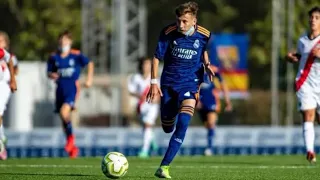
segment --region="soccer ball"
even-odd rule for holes
[[[122,153],[116,152],[109,152],[107,155],[106,154],[102,160],[101,165],[102,171],[106,177],[107,176],[109,178],[116,179],[124,176],[127,172],[129,166],[128,162],[126,158]]]

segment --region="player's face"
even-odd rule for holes
[[[72,42],[72,40],[66,36],[63,36],[63,37],[59,39],[59,45],[61,48],[69,46],[71,46]]]
[[[151,71],[151,60],[149,59],[144,61],[142,69],[144,74],[149,74]]]
[[[318,12],[314,12],[314,14],[313,12],[309,18],[309,21],[310,27],[312,31],[319,31],[320,29],[320,13]]]
[[[0,35],[0,48],[2,48],[7,49],[7,44],[5,38],[5,37]]]
[[[180,32],[185,33],[193,26],[195,26],[196,22],[196,17],[190,13],[186,13],[188,14],[185,14],[181,16],[176,18],[176,22],[178,27],[180,31]]]

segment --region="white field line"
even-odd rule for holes
[[[264,165],[258,166],[228,166],[224,165],[218,166],[219,165],[213,166],[215,165],[203,166],[181,166],[177,165],[179,166],[172,166],[172,168],[185,169],[300,169],[317,168],[317,166],[307,166],[309,165],[301,166],[262,166]],[[8,168],[12,167],[25,168],[100,168],[100,166],[94,165],[61,165],[55,164],[57,165],[51,164],[0,164],[0,168]],[[141,168],[139,169],[145,168],[143,169],[150,168],[155,169],[159,167],[157,166],[136,166],[133,168]],[[129,166],[130,168],[130,163]]]

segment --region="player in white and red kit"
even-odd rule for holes
[[[6,109],[11,93],[10,87],[9,84],[11,78],[9,69],[7,67],[7,63],[3,61],[2,60],[1,65],[1,66],[3,74],[2,78],[0,80],[0,84],[1,88],[0,91],[1,95],[0,100],[0,140],[4,143],[2,144],[6,145],[7,139],[4,133],[4,128],[2,123],[3,119],[3,114]],[[0,48],[7,50],[9,49],[10,40],[8,34],[2,31],[0,31]],[[15,56],[11,54],[11,58],[14,66],[14,73],[16,76],[18,69],[18,65],[17,67],[18,62],[16,57]],[[5,147],[0,154],[0,159],[4,161],[7,157]]]
[[[306,157],[309,162],[316,162],[316,156],[314,150],[315,131],[314,130],[314,120],[317,113],[320,119],[320,7],[314,7],[308,12],[309,18],[310,31],[304,35],[299,38],[297,48],[297,52],[292,52],[288,53],[288,59],[292,62],[299,62],[299,69],[296,78],[295,85],[296,93],[298,101],[298,108],[302,114],[303,120],[303,135],[306,149],[307,157]]]
[[[6,105],[11,92],[17,91],[16,90],[16,83],[14,73],[14,69],[11,55],[4,48],[0,48],[0,118],[0,123],[2,126],[2,117],[3,113],[6,108]],[[0,141],[0,159],[4,160],[7,158],[7,154],[4,145],[2,138]],[[6,79],[8,76],[8,72],[11,78],[9,80],[7,79]]]
[[[150,68],[151,70],[151,59],[147,58],[140,58],[138,66],[139,73],[134,74],[129,78],[128,85],[128,89],[131,95],[138,98],[137,111],[143,124],[143,145],[142,149],[139,154],[139,157],[144,158],[149,157],[149,153],[150,147],[154,150],[158,148],[155,142],[152,128],[154,125],[159,113],[159,106],[158,101],[150,104],[146,102],[146,97],[150,87],[151,73]]]

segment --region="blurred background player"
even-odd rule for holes
[[[207,76],[205,76],[207,83],[202,83],[200,87],[200,97],[197,106],[200,117],[204,124],[207,129],[207,147],[203,153],[207,156],[211,156],[212,154],[212,150],[215,132],[215,128],[216,122],[218,118],[218,114],[220,111],[221,105],[220,103],[219,92],[215,85],[215,81],[211,82],[212,81],[208,81]],[[215,78],[217,78],[222,90],[224,94],[225,104],[226,104],[225,111],[231,111],[232,109],[232,104],[230,100],[228,87],[227,86],[222,79],[221,74],[219,73],[217,68],[211,65],[211,69],[213,69],[215,73]]]
[[[5,147],[5,143],[6,139],[4,135],[3,128],[3,121],[2,117],[7,105],[11,92],[13,92],[17,90],[14,72],[14,68],[11,54],[4,49],[5,48],[0,48],[0,126],[1,124],[0,133],[1,137],[0,142],[0,159],[3,160],[7,159],[7,153]]]
[[[203,81],[203,77],[204,73],[203,64],[211,80],[213,75],[210,65],[207,49],[207,44],[210,38],[210,31],[198,25],[197,24],[197,18],[198,4],[194,2],[188,2],[178,6],[175,11],[176,17],[176,23],[169,25],[162,30],[159,38],[155,54],[153,59],[151,77],[151,87],[147,99],[150,103],[157,95],[161,95],[161,117],[162,127],[165,133],[169,133],[173,132],[169,145],[160,166],[156,171],[155,176],[162,178],[171,178],[169,171],[169,166],[179,150],[184,140],[186,132],[194,112],[195,107],[198,95],[199,86]],[[158,67],[160,60],[164,61],[164,66],[161,77],[161,89],[159,88],[157,79]]]
[[[153,127],[159,114],[159,98],[150,104],[146,102],[146,97],[150,87],[151,73],[151,59],[143,57],[139,59],[138,66],[138,70],[139,72],[133,75],[129,78],[128,87],[130,94],[138,99],[137,110],[138,113],[143,125],[143,146],[141,152],[139,153],[139,157],[144,158],[149,157],[150,151],[149,153],[150,147],[154,150],[157,150],[157,147],[153,133]]]
[[[306,159],[310,162],[316,162],[316,155],[314,149],[315,134],[314,127],[314,120],[317,113],[319,119],[320,121],[320,79],[319,75],[320,63],[319,64],[320,56],[320,7],[314,7],[308,12],[309,18],[309,32],[303,35],[299,38],[296,52],[292,52],[288,53],[288,60],[292,62],[299,62],[299,69],[296,78],[295,86],[298,103],[298,107],[302,115],[303,121],[303,133],[304,141],[307,153]]]
[[[90,87],[92,85],[92,81],[94,68],[94,64],[87,57],[82,54],[79,50],[71,49],[72,43],[72,37],[70,31],[63,31],[59,36],[59,47],[57,51],[50,56],[47,65],[47,69],[48,77],[56,82],[56,103],[55,101],[56,111],[59,113],[62,120],[63,126],[66,136],[66,141],[65,150],[71,158],[77,157],[78,153],[78,149],[75,144],[75,138],[73,134],[71,119],[70,121],[71,112],[75,107],[75,102],[78,96],[80,85],[78,81],[81,73],[81,69],[88,66],[87,80],[85,84],[86,87]]]
[[[0,48],[4,49],[8,51],[9,51],[10,40],[8,35],[6,32],[0,31]],[[7,143],[7,139],[4,132],[3,121],[3,113],[1,110],[0,115],[0,140],[2,140],[5,146]],[[3,110],[4,112],[6,109],[6,107],[9,101],[11,93],[11,91],[4,91],[6,92],[2,92],[1,96],[5,97],[4,98],[3,100],[5,104],[5,106]],[[11,56],[14,67],[14,74],[17,75],[18,71],[18,61],[16,57],[12,53]],[[4,77],[3,81],[8,82],[4,84],[7,85],[9,89],[10,87],[8,83],[10,80],[10,73],[8,68],[5,68]],[[0,159],[4,160],[7,158],[6,155],[5,150],[2,156],[0,153]]]

